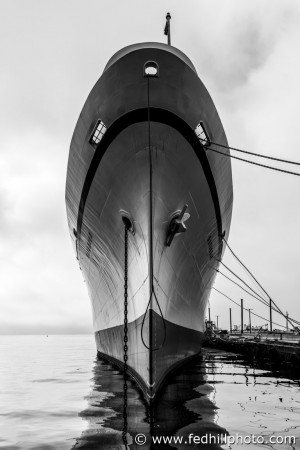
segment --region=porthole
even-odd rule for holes
[[[103,137],[107,129],[107,128],[100,118],[96,124],[94,128],[93,132],[88,142],[94,146],[97,146]]]
[[[144,65],[144,76],[147,77],[158,77],[159,75],[159,69],[158,64],[154,61],[147,61]]]
[[[211,142],[207,131],[203,122],[201,120],[195,129],[195,133],[202,145],[207,146],[209,146]]]

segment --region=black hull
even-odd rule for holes
[[[156,334],[154,343],[154,336],[152,336],[152,357],[155,363],[156,379],[155,385],[152,388],[129,364],[128,369],[129,375],[133,378],[143,393],[148,402],[156,396],[166,380],[168,375],[182,365],[201,352],[201,347],[204,337],[203,333],[177,325],[161,318],[162,317],[152,310],[152,322],[155,324]],[[124,331],[124,325],[95,332],[95,338],[97,347],[98,355],[103,358],[114,364],[123,370],[124,365],[123,361]],[[136,353],[141,354],[145,349],[142,339],[136,339],[136,335],[141,334],[143,321],[143,317],[140,317],[136,320],[128,324],[128,351],[129,355]],[[114,342],[114,347],[112,348],[111,342]],[[149,358],[149,349],[147,353],[147,358]]]

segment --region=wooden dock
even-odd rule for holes
[[[277,334],[266,334],[262,337],[254,337],[254,335],[248,335],[244,334],[240,335],[231,334],[226,336],[222,335],[217,335],[210,337],[205,341],[204,346],[212,348],[220,349],[252,358],[254,360],[261,362],[270,362],[279,366],[286,365],[300,369],[300,335],[291,336],[289,335],[286,337],[284,333],[279,333]]]

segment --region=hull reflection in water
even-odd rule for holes
[[[151,412],[142,395],[133,382],[128,382],[128,444],[131,449],[139,448],[148,449],[161,448],[162,444],[150,444],[151,436],[182,436],[186,438],[191,433],[201,436],[206,434],[219,435],[226,433],[226,430],[215,423],[217,407],[209,398],[207,394],[213,388],[206,385],[205,364],[200,356],[169,377],[168,384],[163,387],[161,392]],[[123,449],[122,433],[124,424],[123,413],[123,374],[104,361],[99,359],[95,361],[94,374],[94,389],[88,397],[88,408],[79,414],[88,422],[86,429],[73,449]],[[147,441],[145,445],[139,446],[134,442],[135,436],[140,433],[144,434]],[[179,446],[164,444],[162,448],[182,448]],[[210,449],[221,448],[217,445],[210,445]]]
[[[217,449],[222,447],[216,444],[184,444],[190,435],[199,436],[209,435],[217,437],[222,435],[263,436],[266,442],[273,436],[299,436],[300,431],[299,420],[300,403],[299,398],[299,379],[293,379],[293,374],[289,372],[274,373],[253,367],[237,356],[226,352],[205,349],[202,356],[180,368],[171,376],[159,395],[151,413],[140,392],[131,381],[128,387],[128,448],[133,449],[141,448],[146,449],[175,448],[179,450],[189,448]],[[123,374],[102,360],[96,360],[94,368],[93,390],[88,397],[88,407],[80,414],[87,423],[87,428],[72,449],[125,449],[122,439],[123,423]],[[151,437],[168,436],[182,437],[183,444],[150,444]],[[295,444],[284,443],[272,445],[272,448],[282,450],[300,447],[297,438]],[[147,440],[146,445],[138,446],[133,440],[138,433],[143,433]],[[237,450],[246,448],[244,444],[238,443],[233,446]],[[257,444],[249,444],[246,449],[257,449]],[[268,449],[271,445],[266,443],[260,447]]]

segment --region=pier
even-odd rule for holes
[[[237,353],[250,358],[258,362],[263,362],[276,363],[276,365],[287,365],[300,370],[300,335],[291,333],[279,332],[265,332],[260,334],[249,333],[239,334],[234,333],[226,334],[216,334],[212,336],[208,336],[204,344],[204,346],[211,348],[220,349],[234,353]]]

